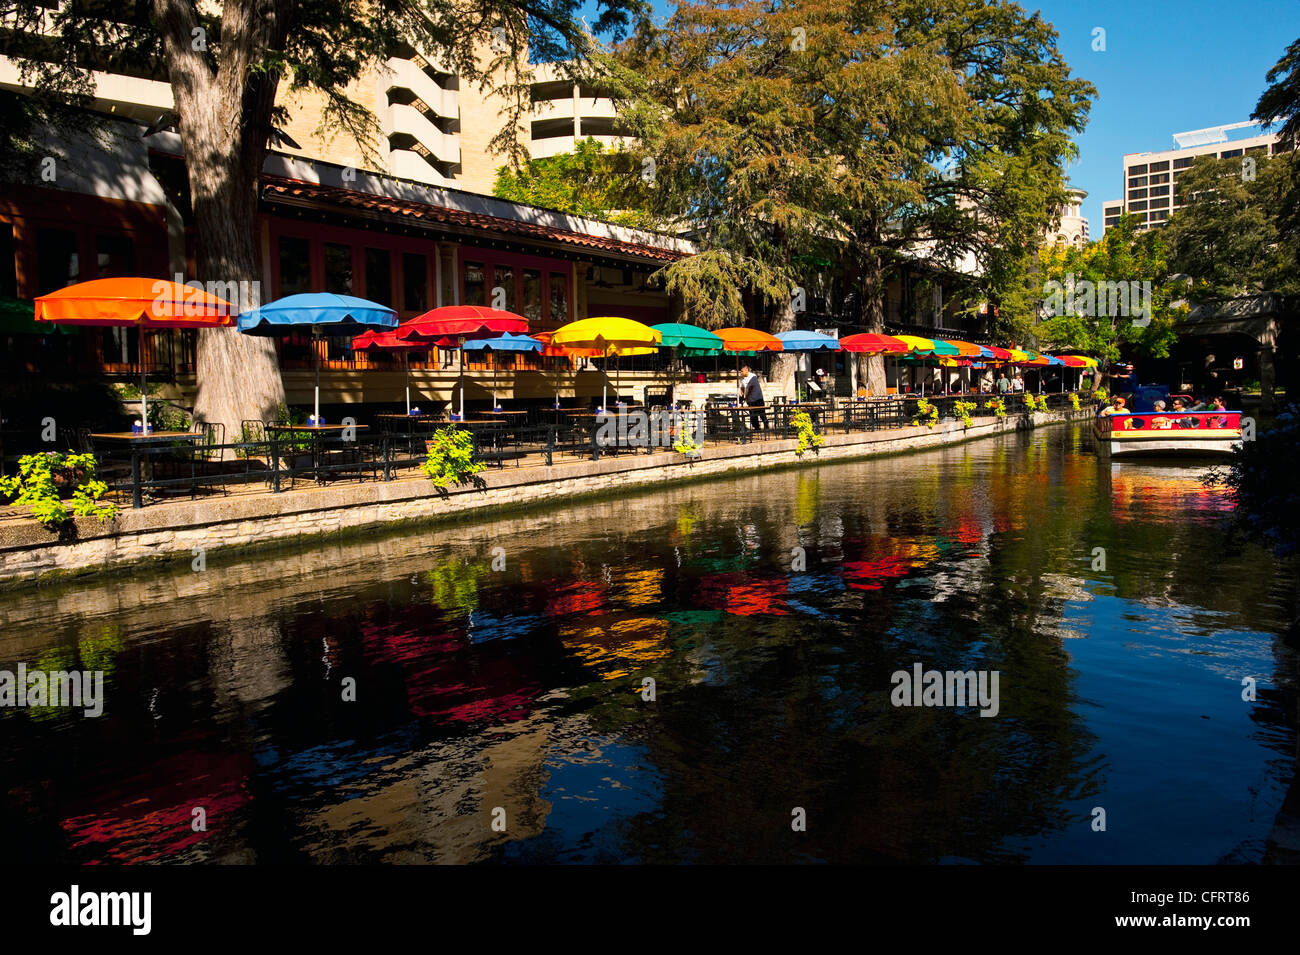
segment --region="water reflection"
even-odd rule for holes
[[[0,597],[0,663],[105,669],[106,715],[89,721],[63,711],[0,711],[8,745],[0,759],[0,822],[17,836],[0,851],[29,861],[548,862],[901,861],[1200,862],[1257,860],[1288,781],[1294,738],[1283,715],[1294,667],[1276,636],[1289,618],[1293,581],[1265,552],[1232,546],[1222,524],[1225,503],[1188,469],[1101,463],[1085,451],[1082,429],[1059,428],[899,458],[724,480],[446,529],[424,529],[234,559],[209,557],[208,571],[139,574]],[[1001,671],[1001,713],[990,720],[971,710],[891,707],[890,674],[919,662],[938,669]],[[1106,806],[1113,827],[1102,835],[1089,826],[1092,806]],[[1260,702],[1242,703],[1240,679],[1260,680]],[[807,810],[808,832],[790,831],[792,808]]]

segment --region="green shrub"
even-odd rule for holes
[[[429,441],[427,458],[420,467],[435,487],[446,490],[451,484],[465,484],[468,478],[484,470],[485,464],[473,460],[473,438],[471,432],[450,426],[439,429]]]
[[[1077,411],[1081,410],[1079,395],[1076,393],[1071,393],[1069,397],[1070,403],[1073,410]]]
[[[998,419],[1002,419],[1006,417],[1006,407],[1004,398],[999,397],[988,400],[985,404],[986,410],[992,410]]]
[[[916,425],[924,424],[928,428],[933,428],[938,421],[939,412],[937,407],[927,400],[923,398],[918,401],[916,408],[917,412],[913,422]]]
[[[703,447],[696,443],[692,437],[687,433],[683,433],[674,444],[674,450],[681,454],[689,456],[698,456]]]
[[[0,478],[0,494],[9,499],[10,506],[30,506],[35,519],[49,529],[58,529],[73,516],[96,516],[102,524],[118,515],[117,505],[99,500],[108,490],[106,483],[94,479],[97,463],[92,454],[46,452],[23,456],[19,462],[19,474]],[[56,477],[60,474],[79,480],[66,504],[61,497]]]
[[[954,403],[954,411],[958,419],[962,421],[964,428],[968,428],[972,426],[971,412],[977,409],[977,403],[968,401],[958,401]]]
[[[798,441],[796,449],[796,456],[801,457],[810,449],[817,453],[824,443],[824,438],[816,432],[811,417],[807,412],[802,411],[795,414],[791,419],[791,423],[797,431]]]

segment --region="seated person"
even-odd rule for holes
[[[1157,429],[1168,429],[1172,428],[1173,424],[1172,420],[1166,417],[1155,417],[1151,419],[1151,427]],[[1162,415],[1166,408],[1165,402],[1159,400],[1153,403],[1154,412],[1158,415]]]
[[[1100,416],[1108,416],[1119,413],[1124,413],[1126,410],[1126,400],[1121,396],[1115,396],[1111,405],[1101,408],[1098,414]]]

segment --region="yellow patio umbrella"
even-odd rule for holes
[[[1030,356],[1026,351],[1013,348],[1006,349],[1011,354],[1011,363],[1024,363],[1030,360]]]
[[[565,348],[599,349],[603,358],[613,355],[637,355],[654,353],[662,341],[662,334],[654,328],[634,320],[620,317],[591,317],[567,324],[554,331],[551,336],[551,343]],[[605,407],[607,396],[607,375],[602,367],[603,382],[601,408]]]

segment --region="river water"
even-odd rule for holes
[[[1061,426],[905,456],[651,490],[457,527],[420,528],[236,557],[208,556],[206,569],[152,569],[0,595],[0,669],[101,669],[105,675],[103,715],[47,706],[0,709],[0,859],[27,862],[886,862],[1201,863],[1258,861],[1294,768],[1294,653],[1278,636],[1294,616],[1295,580],[1266,552],[1229,535],[1223,495],[1200,484],[1202,468],[1098,462],[1082,427]],[[997,674],[994,706],[902,706],[894,675],[916,668]],[[1242,700],[1244,678],[1256,680],[1256,700]]]

